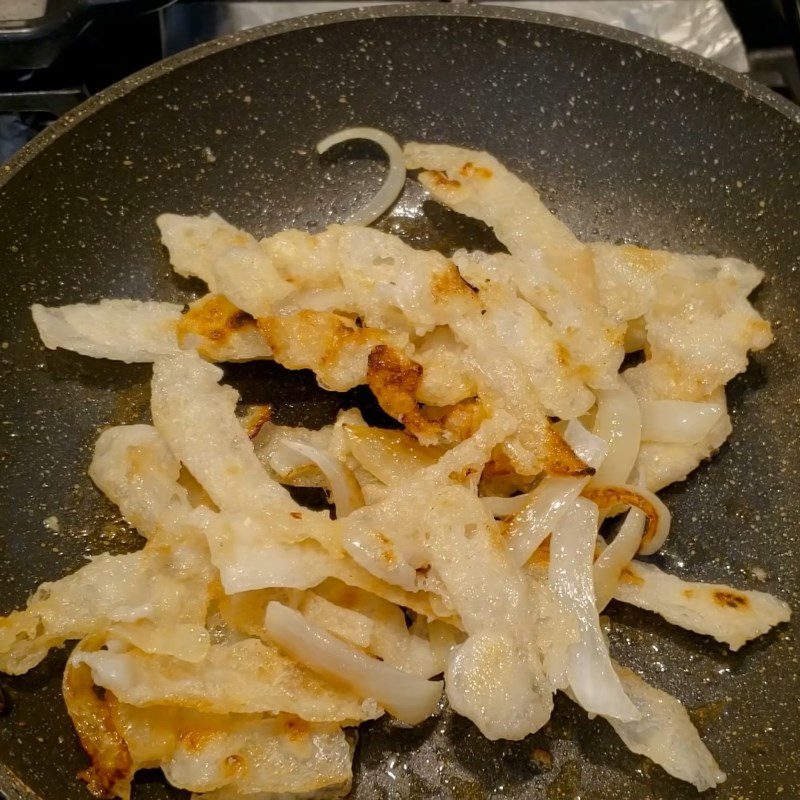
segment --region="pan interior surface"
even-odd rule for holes
[[[95,361],[40,346],[27,307],[120,297],[185,300],[199,288],[171,274],[153,221],[159,213],[207,214],[212,210],[259,237],[290,226],[317,230],[361,205],[379,183],[384,165],[370,146],[353,145],[338,158],[318,159],[312,147],[322,136],[351,125],[382,127],[401,141],[429,140],[488,150],[540,190],[546,203],[582,237],[744,258],[767,270],[755,305],[776,327],[776,344],[756,357],[728,391],[735,431],[717,458],[666,493],[675,532],[655,562],[684,577],[771,591],[798,607],[797,445],[800,434],[796,353],[800,344],[800,232],[800,127],[787,113],[684,61],[548,17],[488,8],[480,13],[376,12],[251,36],[142,81],[62,130],[0,186],[0,252],[5,273],[0,318],[3,435],[0,450],[1,612],[20,606],[39,583],[73,571],[92,553],[129,551],[141,544],[85,476],[94,442],[103,426],[147,420],[149,367]],[[624,748],[609,726],[563,701],[545,729],[521,742],[488,742],[470,723],[447,713],[411,730],[387,721],[362,727],[353,798],[396,798],[689,800],[697,792]],[[644,613],[612,606],[612,650],[617,659],[684,701],[729,779],[713,796],[723,800],[796,797],[800,770],[799,677],[794,622],[733,654],[715,643],[671,627]],[[14,709],[0,720],[0,787],[11,799],[78,800],[89,796],[75,774],[86,765],[59,696],[65,653],[56,653],[30,674],[6,682]],[[350,404],[370,408],[366,393],[325,394],[308,375],[259,364],[231,368],[227,376],[249,402],[271,402],[280,422],[320,426]],[[410,180],[399,204],[379,225],[424,248],[486,247],[490,233],[425,199]],[[137,783],[136,800],[186,797],[147,773]],[[42,522],[53,514],[60,520],[57,535]]]

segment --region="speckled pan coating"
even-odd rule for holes
[[[757,304],[776,324],[778,339],[730,389],[735,433],[718,458],[668,494],[675,530],[660,563],[682,575],[771,590],[800,607],[798,587],[798,367],[800,279],[800,116],[795,108],[734,74],[642,38],[586,23],[499,8],[441,7],[432,5],[340,13],[280,24],[211,43],[140,74],[90,101],[40,137],[0,174],[0,262],[3,272],[0,312],[0,459],[0,611],[18,606],[39,582],[75,570],[89,553],[126,550],[139,544],[84,474],[97,433],[104,425],[146,419],[148,367],[98,362],[40,347],[26,307],[33,301],[55,304],[110,296],[177,299],[198,288],[171,276],[153,221],[158,212],[207,213],[213,209],[259,236],[290,226],[317,228],[359,204],[377,185],[382,167],[370,148],[350,150],[351,159],[319,161],[311,149],[321,136],[353,123],[380,126],[403,140],[420,138],[488,149],[540,188],[547,203],[582,235],[747,258],[765,267],[769,276]],[[561,701],[550,726],[524,743],[489,743],[468,722],[445,715],[411,731],[383,723],[363,728],[354,798],[680,800],[698,795],[623,747],[604,723],[590,721]],[[613,649],[618,657],[691,707],[710,747],[731,777],[715,798],[749,800],[800,797],[800,687],[795,626],[785,626],[737,654],[632,611],[614,607]],[[57,654],[30,675],[7,682],[15,708],[0,720],[0,785],[11,798],[86,799],[75,774],[84,763],[58,694],[64,654]],[[365,395],[325,396],[308,376],[261,364],[229,371],[248,399],[273,401],[282,420],[318,424]],[[487,233],[427,203],[410,183],[404,199],[384,225],[425,246],[482,245]],[[154,775],[137,790],[139,800],[180,796]],[[43,523],[57,515],[60,534]]]

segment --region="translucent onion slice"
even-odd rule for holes
[[[102,636],[94,635],[82,641],[75,647],[67,663],[63,678],[62,690],[67,710],[82,746],[92,761],[92,766],[81,774],[90,792],[97,797],[129,797],[131,778],[135,769],[132,758],[124,738],[116,727],[107,701],[95,693],[95,686],[90,668],[79,660],[82,655],[99,649],[103,643]]]
[[[337,518],[341,519],[364,505],[364,497],[360,486],[355,476],[349,467],[323,450],[304,443],[292,440],[285,440],[282,445],[313,461],[325,476],[328,482]]]
[[[626,353],[636,352],[642,350],[646,344],[646,328],[643,316],[639,318],[628,321],[624,336],[624,348]]]
[[[117,623],[109,628],[109,635],[125,642],[147,653],[173,656],[178,659],[194,663],[202,661],[208,653],[210,646],[210,638],[207,630],[204,626],[182,623],[155,625],[144,620],[137,623]]]
[[[573,419],[568,422],[563,433],[563,438],[572,449],[579,459],[589,466],[596,470],[601,466],[609,450],[609,446],[607,441],[589,431],[580,421]]]
[[[518,566],[523,566],[552,531],[572,505],[586,485],[588,479],[553,476],[546,476],[534,490],[524,496],[528,502],[511,520],[507,533],[507,545],[513,559]]]
[[[481,497],[480,499],[485,508],[495,517],[499,519],[511,517],[519,513],[530,501],[529,495],[524,494],[511,497],[493,496],[489,496]]]
[[[293,658],[332,682],[346,685],[362,697],[375,699],[398,719],[409,724],[418,724],[433,713],[442,694],[443,682],[430,681],[401,671],[365,654],[330,635],[323,629],[311,624],[299,612],[272,600],[267,607],[264,624],[268,635]]]
[[[671,522],[671,515],[669,510],[656,494],[644,487],[627,484],[612,486],[590,486],[583,492],[583,496],[597,504],[601,510],[611,510],[621,506],[629,506],[639,508],[648,517],[638,553],[646,555],[653,554],[661,548],[669,534]]]
[[[618,586],[622,570],[629,564],[636,554],[640,546],[645,529],[646,515],[638,508],[632,507],[616,536],[609,546],[605,548],[594,564],[594,585],[597,609],[601,612],[612,598]]]
[[[442,454],[442,449],[437,447],[426,447],[420,444],[412,437],[401,431],[371,427],[364,425],[344,424],[343,429],[349,450],[359,463],[369,472],[386,485],[393,486],[404,482],[424,467],[432,465]]]
[[[356,127],[342,130],[323,139],[316,146],[317,152],[321,155],[337,144],[352,140],[369,140],[379,145],[385,152],[389,160],[389,168],[381,188],[367,204],[347,218],[345,222],[367,226],[376,220],[393,205],[403,188],[405,182],[406,172],[402,149],[395,139],[382,130],[366,127]]]
[[[627,482],[637,458],[641,439],[641,414],[638,401],[628,385],[621,380],[615,389],[597,391],[597,411],[593,433],[608,444],[608,453],[590,482],[592,486]]]
[[[693,784],[700,793],[713,788],[726,779],[712,755],[703,743],[686,710],[679,700],[666,693],[648,685],[630,670],[615,665],[616,671],[627,694],[641,713],[641,720],[626,722],[609,718],[608,720],[627,747],[634,753],[645,755],[671,775]]]
[[[673,443],[692,445],[705,438],[724,413],[722,406],[717,404],[672,400],[649,400],[640,403],[642,422],[642,441]]]
[[[565,625],[574,627],[578,635],[578,642],[568,644],[567,661],[567,679],[577,701],[586,711],[625,721],[638,720],[642,716],[627,696],[615,671],[601,630],[594,596],[592,571],[598,521],[598,510],[590,501],[580,498],[574,502],[555,528],[551,537],[549,574],[552,591],[562,613]]]

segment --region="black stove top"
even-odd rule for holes
[[[10,154],[11,149],[93,93],[158,60],[165,56],[165,8],[176,0],[0,0],[0,162]],[[725,4],[745,43],[752,77],[800,104],[800,73],[796,56],[800,51],[800,0],[726,0]],[[219,33],[209,21],[213,17],[212,6],[221,7],[225,1],[182,0],[179,8],[170,10],[174,21],[188,29],[171,38],[179,47],[194,44]],[[297,13],[303,13],[303,2],[296,2]]]

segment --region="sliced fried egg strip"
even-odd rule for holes
[[[447,696],[453,709],[473,721],[488,739],[520,739],[546,724],[552,709],[552,692],[533,642],[538,621],[536,610],[530,605],[525,577],[509,556],[497,525],[476,497],[466,487],[452,486],[439,491],[426,519],[427,541],[431,566],[439,575],[469,637],[464,643],[453,647],[449,653],[445,672]]]
[[[579,641],[568,645],[566,656],[566,677],[578,703],[590,713],[601,714],[625,721],[640,719],[640,714],[627,696],[612,666],[607,646],[602,633],[594,597],[592,570],[598,523],[598,511],[595,505],[584,499],[577,499],[555,528],[551,537],[549,574],[552,591],[561,613],[563,625],[577,629]]]
[[[654,565],[634,560],[622,572],[622,578],[614,594],[615,599],[657,613],[671,623],[694,632],[711,636],[718,641],[725,643],[734,651],[743,646],[746,642],[763,634],[776,625],[789,620],[791,613],[788,604],[772,595],[758,591],[737,590],[725,585],[686,581],[662,571]]]
[[[89,666],[96,684],[109,690],[121,701],[138,706],[164,704],[213,713],[290,713],[312,722],[353,722],[377,717],[381,712],[374,701],[361,701],[351,692],[334,687],[279,652],[276,648],[257,639],[245,639],[236,643],[211,645],[207,658],[196,664],[165,656],[147,654],[136,650],[121,652],[105,650],[82,654],[79,660]]]
[[[352,748],[341,728],[336,724],[306,722],[296,717],[284,715],[274,718],[265,718],[252,715],[219,715],[166,706],[141,708],[120,703],[113,696],[109,704],[111,718],[117,730],[121,732],[135,768],[160,767],[169,783],[175,787],[203,793],[225,790],[239,797],[256,797],[261,793],[278,794],[328,792],[348,785],[352,777]]]
[[[186,352],[158,360],[154,365],[151,406],[154,423],[176,457],[186,466],[221,510],[264,512],[277,508],[297,507],[286,490],[267,474],[257,457],[251,442],[235,415],[239,395],[232,387],[219,385],[223,370],[204,361],[195,354]],[[314,512],[306,512],[310,518]]]
[[[127,363],[152,362],[157,358],[177,352],[179,348],[175,330],[181,316],[181,305],[151,301],[119,300],[105,299],[96,304],[82,303],[57,307],[47,307],[37,304],[31,306],[32,315],[42,341],[50,349],[64,348],[91,357],[123,361]]]
[[[80,660],[83,653],[97,650],[100,641],[84,640],[73,651],[65,671],[63,689],[66,704],[83,746],[92,759],[92,767],[81,774],[93,792],[125,798],[129,796],[131,779],[137,770],[161,767],[172,786],[199,791],[227,788],[236,792],[285,791],[289,789],[306,792],[350,783],[352,750],[339,725],[328,723],[309,723],[289,715],[267,718],[254,715],[210,714],[184,708],[158,705],[141,708],[122,703],[110,692],[96,693],[90,669]]]
[[[197,277],[206,283],[211,291],[217,291],[212,268],[214,262],[219,255],[232,248],[242,248],[255,243],[253,237],[229,224],[215,212],[207,216],[188,216],[166,213],[159,216],[156,221],[162,240],[169,253],[170,262],[176,272],[185,277]]]
[[[548,210],[533,187],[519,179],[488,153],[443,145],[411,142],[405,146],[406,166],[410,169],[423,168],[418,179],[436,199],[455,210],[486,222],[515,259],[525,263],[545,288],[544,294],[539,287],[532,293],[526,288],[530,281],[515,284],[533,305],[550,293],[550,307],[545,309],[554,327],[566,325],[562,332],[569,334],[564,341],[575,359],[586,366],[592,385],[604,386],[614,377],[623,353],[620,333],[599,307],[591,254],[566,225]],[[576,326],[567,320],[577,313],[581,322]]]
[[[179,623],[203,625],[209,598],[210,575],[200,558],[192,568],[162,548],[145,550],[117,556],[106,554],[96,556],[81,569],[57,581],[43,583],[29,600],[26,609],[0,619],[0,670],[10,674],[22,674],[40,662],[52,647],[107,629],[116,623],[150,622],[155,625],[173,625]]]
[[[221,296],[207,295],[191,305],[186,313],[184,307],[169,303],[120,299],[105,299],[96,304],[77,304],[50,308],[35,303],[31,308],[33,318],[43,342],[50,349],[62,348],[88,356],[132,363],[147,363],[178,352],[182,349],[195,349],[211,361],[246,361],[271,357],[271,351],[252,319],[238,320],[242,313],[226,301],[228,318],[223,317],[219,308]]]
[[[118,506],[124,518],[144,536],[149,537],[157,531],[171,508],[179,508],[189,512],[189,502],[187,492],[178,482],[181,466],[164,440],[154,427],[147,425],[131,425],[108,428],[102,432],[96,442],[92,461],[89,467],[89,476],[107,497]]]
[[[659,765],[672,776],[691,783],[701,792],[715,787],[727,779],[713,756],[702,741],[685,708],[678,699],[649,685],[632,671],[614,664],[615,671],[627,695],[639,712],[641,718],[626,722],[612,717],[605,717],[625,744],[632,752],[644,755]]]

